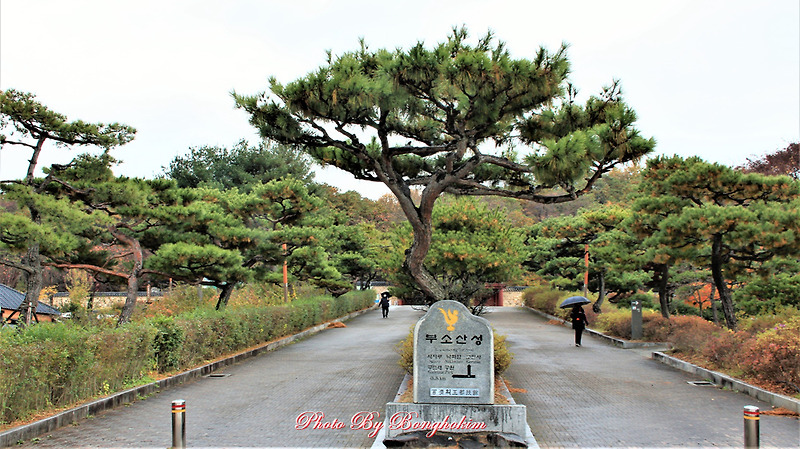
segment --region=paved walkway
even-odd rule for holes
[[[383,320],[378,309],[348,321],[346,328],[324,330],[317,335],[220,371],[230,377],[202,379],[161,393],[126,407],[105,412],[79,425],[62,429],[23,447],[168,447],[171,442],[170,402],[174,399],[187,400],[187,443],[191,447],[370,447],[373,442],[365,429],[351,429],[351,419],[361,412],[378,412],[382,421],[385,402],[392,400],[403,377],[394,348],[422,314],[408,307],[392,307],[389,318]],[[571,329],[550,324],[523,308],[494,308],[485,316],[501,334],[506,334],[515,359],[506,376],[512,387],[526,391],[513,394],[517,402],[528,406],[528,421],[541,447],[742,447],[742,406],[755,405],[766,411],[769,405],[732,391],[688,385],[687,381],[696,379],[646,358],[644,352],[614,348],[586,336],[581,349],[573,346]],[[761,416],[761,447],[800,447],[800,421],[794,418]],[[325,423],[340,422],[342,429],[295,429],[298,417],[305,412],[323,412]]]
[[[649,359],[649,351],[620,349],[585,335],[580,348],[574,346],[572,330],[564,326],[551,324],[526,309],[495,308],[485,316],[501,334],[506,334],[515,358],[505,377],[513,388],[525,389],[526,393],[512,393],[516,401],[527,406],[528,421],[540,447],[743,447],[743,406],[756,405],[762,410],[770,410],[772,406],[742,394],[713,387],[696,387],[686,382],[699,379]],[[761,447],[800,447],[800,422],[795,418],[762,415],[760,422]]]

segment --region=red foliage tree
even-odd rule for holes
[[[758,173],[768,175],[787,175],[795,179],[800,179],[800,143],[791,143],[785,148],[765,155],[757,159],[748,159],[744,165],[736,168],[746,173]]]

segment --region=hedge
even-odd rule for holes
[[[229,308],[223,311],[199,310],[171,317],[158,316],[131,323],[119,328],[85,327],[72,323],[42,324],[29,327],[23,331],[7,330],[0,331],[0,424],[7,424],[50,410],[68,407],[76,403],[151,381],[147,376],[153,372],[164,373],[188,369],[213,359],[301,331],[307,328],[371,306],[374,299],[374,292],[368,290],[349,293],[337,298],[320,296],[296,300],[288,305]]]

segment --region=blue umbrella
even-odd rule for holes
[[[559,307],[562,308],[568,308],[577,305],[582,305],[589,304],[592,302],[584,296],[573,296],[568,298],[561,303]]]

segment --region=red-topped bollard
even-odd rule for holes
[[[186,437],[185,414],[186,407],[185,400],[174,400],[172,403],[172,448],[186,448],[186,443],[185,441]]]
[[[747,449],[755,449],[760,447],[760,431],[759,427],[760,415],[760,411],[758,407],[752,406],[745,406],[743,414],[744,416],[744,447]]]

